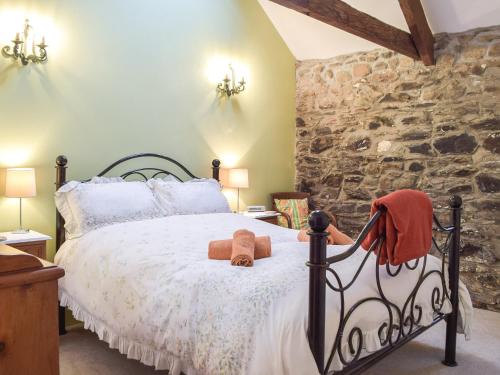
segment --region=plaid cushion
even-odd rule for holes
[[[308,220],[309,210],[307,197],[303,199],[275,199],[274,202],[277,210],[287,213],[290,216],[292,224],[292,228],[300,230],[308,227]],[[281,226],[288,227],[286,218],[281,216],[277,218],[279,225]]]

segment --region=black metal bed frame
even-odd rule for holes
[[[353,374],[362,372],[432,326],[444,319],[447,321],[445,356],[443,363],[448,366],[456,366],[456,342],[458,311],[459,259],[460,243],[460,226],[462,199],[458,196],[450,197],[451,218],[452,225],[443,227],[434,215],[435,231],[445,234],[445,241],[441,247],[433,236],[433,248],[441,254],[442,258],[441,270],[433,270],[426,272],[427,256],[418,259],[412,264],[406,262],[395,269],[387,264],[384,268],[390,277],[397,277],[403,268],[420,273],[417,283],[409,295],[402,309],[384,295],[379,273],[385,266],[379,266],[380,248],[384,240],[384,236],[379,236],[371,245],[352,280],[344,285],[333,266],[360,250],[361,244],[382,214],[381,210],[375,213],[366,225],[353,245],[343,253],[327,258],[327,234],[325,230],[330,222],[327,215],[319,210],[310,214],[310,256],[307,265],[310,269],[309,285],[308,336],[309,344],[320,374],[325,375],[332,371],[330,367],[335,356],[339,358],[344,367],[338,374]],[[384,304],[388,313],[388,320],[378,328],[381,349],[363,357],[363,332],[358,326],[345,333],[345,328],[350,318],[359,306],[373,302]],[[345,302],[345,293],[352,287],[372,253],[377,254],[376,271],[377,297],[369,297],[355,303],[347,309]],[[340,295],[340,318],[333,345],[325,361],[325,343],[326,295],[327,287]],[[435,275],[441,279],[440,287],[435,287],[429,297],[434,311],[434,319],[431,325],[426,327],[419,325],[422,315],[422,308],[414,302],[420,288],[427,278]],[[170,157],[153,153],[142,153],[125,157],[115,162],[96,175],[103,176],[118,166],[130,160],[142,158],[155,158],[164,160],[173,164],[191,178],[197,178],[185,166]],[[180,180],[178,176],[166,169],[146,167],[133,169],[122,174],[121,177],[138,176],[146,180],[149,172],[155,177],[162,174],[171,175]],[[66,183],[67,158],[61,155],[56,158],[56,188],[58,189]],[[56,252],[65,240],[64,218],[57,211],[56,216]],[[59,306],[59,334],[65,334],[65,309]],[[215,158],[212,162],[212,177],[219,181],[220,161]],[[440,312],[446,297],[451,301],[452,312],[447,314]],[[346,342],[352,359],[344,358],[341,347]],[[448,273],[449,293],[445,278],[445,266],[448,262]],[[420,262],[422,262],[421,271],[417,270]]]

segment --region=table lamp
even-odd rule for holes
[[[8,168],[6,172],[6,179],[5,196],[11,198],[19,198],[19,228],[11,233],[20,234],[29,232],[29,230],[23,229],[22,220],[22,198],[32,197],[36,196],[36,191],[35,172],[34,168]]]
[[[233,188],[237,188],[237,211],[239,214],[239,204],[240,200],[239,198],[240,188],[248,188],[249,186],[248,169],[238,168],[228,169],[228,174],[227,178],[228,182],[226,187]]]

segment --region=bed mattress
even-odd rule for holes
[[[129,357],[174,374],[310,374],[318,372],[307,342],[308,279],[309,269],[305,264],[308,259],[309,244],[296,241],[297,232],[236,214],[207,214],[176,216],[116,224],[94,230],[77,239],[67,240],[57,253],[55,262],[65,269],[66,276],[58,282],[61,304],[70,308],[77,319],[82,320],[86,328],[96,332],[99,338]],[[232,267],[229,261],[209,260],[207,256],[209,240],[231,238],[233,231],[243,228],[251,230],[257,235],[271,235],[273,257],[255,261],[252,268]],[[381,304],[367,303],[352,316],[349,324],[361,328],[364,336],[364,352],[368,353],[380,348],[379,327],[388,320],[387,310]],[[396,279],[381,271],[382,284],[387,297],[402,307],[418,279],[418,272],[404,268]],[[354,287],[346,295],[346,307],[364,298],[378,295],[375,279],[375,256],[370,256]],[[327,330],[326,347],[329,354],[339,321],[339,294],[327,289]],[[423,308],[421,324],[431,324],[434,316],[430,296],[433,288],[441,285],[440,277],[428,277],[415,302]],[[352,256],[334,266],[343,282],[351,280],[366,253],[361,248]],[[427,263],[428,270],[441,268],[441,261],[429,255]],[[347,246],[328,246],[328,256],[344,251]],[[332,364],[332,370],[340,370],[342,366],[337,357]],[[450,306],[446,300],[442,312],[450,312]],[[349,358],[346,342],[343,352]]]

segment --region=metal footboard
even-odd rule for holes
[[[376,212],[368,222],[355,242],[349,249],[342,253],[328,258],[326,248],[328,235],[325,231],[329,223],[327,216],[321,211],[314,211],[309,218],[310,230],[310,258],[307,264],[310,268],[309,295],[308,341],[320,374],[327,374],[332,371],[332,363],[335,357],[341,362],[343,370],[335,373],[348,374],[360,373],[429,328],[443,319],[447,320],[445,356],[443,363],[448,366],[457,366],[455,357],[458,308],[459,260],[460,242],[460,225],[462,201],[459,196],[452,196],[450,200],[451,226],[442,226],[434,215],[435,232],[441,233],[441,245],[433,235],[433,249],[440,254],[442,259],[441,270],[427,270],[427,256],[397,266],[379,265],[380,247],[385,239],[381,235],[373,241],[352,279],[347,282],[341,280],[334,266],[358,251],[363,241],[381,216],[383,211]],[[381,349],[363,357],[364,339],[362,328],[357,327],[347,328],[351,317],[360,307],[372,303],[380,304],[387,310],[387,319],[378,329],[378,333]],[[403,268],[415,272],[419,272],[417,283],[409,293],[402,308],[389,299],[384,291],[379,272],[385,269],[388,276],[397,278]],[[345,295],[356,287],[356,282],[372,253],[377,254],[376,275],[377,296],[365,298],[349,306],[345,302]],[[340,301],[340,318],[332,348],[325,348],[325,333],[326,292],[338,293]],[[426,327],[420,325],[422,317],[422,308],[416,301],[416,297],[425,281],[433,276],[439,278],[439,282],[428,297],[434,312],[432,324]],[[446,314],[441,311],[446,299],[450,300],[453,312]],[[446,265],[448,274],[448,287],[445,279]],[[347,345],[347,353],[341,349]]]

